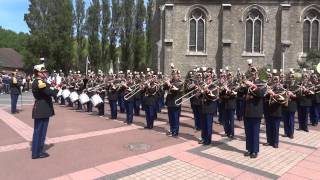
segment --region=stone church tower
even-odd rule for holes
[[[268,65],[278,69],[298,68],[298,63],[304,60],[309,49],[319,49],[320,0],[156,0],[154,11],[154,53],[153,59],[155,67],[167,74],[170,70],[169,65],[173,62],[177,68],[184,73],[196,66],[203,66],[212,67],[217,70],[228,66],[233,70],[240,68],[245,71],[247,67],[246,60],[251,58],[254,64],[260,67]]]

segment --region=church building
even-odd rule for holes
[[[298,68],[300,63],[304,61],[308,52],[312,49],[319,50],[320,0],[156,0],[154,8],[153,34],[154,38],[154,50],[153,54],[154,66],[159,70],[166,73],[170,73],[170,63],[174,63],[176,67],[184,73],[196,67],[207,66],[218,70],[227,66],[232,70],[242,69],[244,71],[247,67],[246,60],[251,59],[255,66],[261,67],[268,65],[278,69],[283,68],[286,72],[290,68]]]

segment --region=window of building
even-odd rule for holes
[[[190,29],[189,36],[189,51],[196,52],[205,52],[205,48],[206,42],[205,43],[206,31],[205,33],[206,27],[206,18],[205,14],[202,10],[198,9],[196,9],[192,11],[189,18],[189,25]]]
[[[259,10],[254,9],[250,11],[249,12],[245,21],[245,51],[249,53],[262,53],[263,30],[263,16]]]
[[[303,27],[303,50],[305,53],[310,51],[311,50],[319,50],[319,29],[320,15],[318,11],[314,10],[310,10],[306,15],[304,18]]]

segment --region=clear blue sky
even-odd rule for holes
[[[29,0],[0,0],[0,25],[3,28],[12,30],[16,32],[28,32],[28,28],[24,20],[24,14],[28,12]],[[91,0],[85,0],[87,6],[90,4]]]

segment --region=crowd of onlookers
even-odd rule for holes
[[[12,77],[12,72],[0,72],[0,95],[5,94],[10,94],[10,84]],[[32,79],[33,78],[29,75],[24,74],[26,73],[17,72],[13,72],[16,73],[15,77],[16,77],[20,86],[23,92],[24,91],[29,91],[31,87]]]

